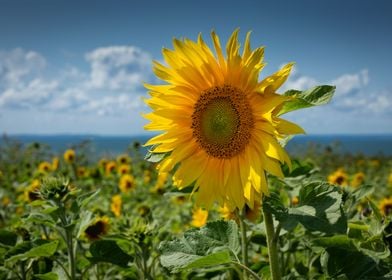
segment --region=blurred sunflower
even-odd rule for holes
[[[335,185],[343,186],[347,186],[348,184],[348,176],[346,172],[341,168],[328,176],[328,182]]]
[[[41,198],[39,192],[41,184],[39,180],[35,179],[31,182],[31,183],[25,190],[24,194],[25,198],[26,201],[31,202],[32,202]]]
[[[250,221],[255,223],[260,216],[261,214],[261,199],[258,200],[255,200],[255,203],[253,208],[251,208],[246,205],[245,206],[245,218]],[[226,220],[234,220],[238,223],[238,218],[235,212],[230,210],[225,204],[224,206],[219,208],[219,212],[221,217]]]
[[[119,217],[121,214],[122,203],[122,199],[121,195],[114,195],[111,200],[111,210],[113,214],[117,217]]]
[[[291,202],[292,206],[297,206],[299,204],[299,200],[298,196],[294,196],[293,198],[292,196]]]
[[[89,177],[88,176],[88,169],[87,171],[86,167],[80,166],[78,168],[77,166],[76,173],[79,178]]]
[[[392,213],[392,198],[385,198],[380,201],[379,206],[380,211],[386,216],[391,215]]]
[[[130,173],[131,169],[131,166],[128,164],[122,164],[118,166],[117,171],[119,175],[122,175]]]
[[[191,224],[191,225],[195,227],[201,227],[205,225],[208,218],[208,211],[206,210],[200,209],[202,208],[198,208],[193,211],[192,219]]]
[[[128,155],[124,154],[121,154],[123,155],[119,155],[117,158],[117,162],[121,165],[122,164],[129,164],[131,161],[130,157]]]
[[[87,238],[91,241],[99,239],[101,236],[106,235],[109,229],[109,218],[106,216],[98,218],[94,221],[94,222],[87,227],[84,232]]]
[[[116,168],[116,162],[112,161],[110,161],[106,163],[105,166],[105,174],[108,175],[112,174]]]
[[[46,173],[50,171],[51,171],[52,166],[49,162],[43,161],[45,162],[41,162],[38,167],[38,170],[41,172]]]
[[[144,184],[146,184],[150,183],[151,179],[151,171],[149,170],[144,170],[143,175],[143,180]]]
[[[53,171],[57,170],[59,165],[59,158],[57,157],[53,157],[52,161],[51,168]]]
[[[390,186],[392,186],[392,171],[389,175],[388,180],[389,187]]]
[[[351,182],[351,186],[356,188],[364,183],[365,175],[363,172],[359,172],[355,174],[354,174],[353,178]]]
[[[65,161],[68,163],[73,163],[75,159],[75,151],[73,149],[69,149],[65,151],[63,156]]]
[[[146,146],[155,145],[151,149],[151,153],[168,153],[158,166],[159,171],[164,173],[176,167],[174,176],[177,187],[181,189],[194,183],[194,190],[197,190],[196,204],[209,208],[215,200],[222,205],[226,203],[231,211],[236,207],[241,209],[246,202],[253,209],[255,197],[269,193],[265,176],[265,171],[282,178],[281,163],[290,164],[290,159],[277,140],[291,134],[304,133],[303,129],[295,124],[279,118],[280,107],[290,98],[275,93],[286,80],[294,63],[289,63],[277,72],[261,81],[257,80],[264,65],[263,60],[264,49],[260,47],[252,51],[250,45],[250,31],[247,35],[241,56],[237,29],[231,36],[226,46],[227,57],[224,56],[218,36],[213,31],[211,34],[216,56],[199,35],[197,42],[186,39],[182,41],[174,39],[174,50],[163,49],[163,55],[168,67],[154,61],[154,72],[162,80],[168,83],[164,85],[145,85],[150,91],[151,98],[145,102],[153,109],[152,113],[146,114],[145,118],[151,121],[144,129],[165,132],[147,141]]]
[[[169,173],[165,173],[161,172],[162,173],[159,173],[155,184],[153,188],[152,187],[152,192],[160,194],[163,194],[164,192],[164,188],[167,182],[169,175]]]
[[[133,176],[129,174],[125,174],[120,177],[119,187],[122,192],[125,193],[126,193],[135,188],[135,180]]]

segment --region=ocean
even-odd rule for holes
[[[338,153],[357,154],[361,154],[369,156],[381,155],[388,156],[392,156],[392,135],[301,135],[293,138],[286,147],[289,153],[296,156],[300,156],[311,149],[318,151],[325,149],[332,149],[332,151]],[[4,145],[7,139],[15,140],[23,145],[27,145],[36,142],[44,144],[49,146],[53,152],[62,152],[68,148],[73,148],[83,143],[87,144],[89,151],[97,156],[108,155],[116,155],[125,152],[130,145],[136,141],[142,144],[151,137],[150,135],[128,136],[108,136],[86,135],[13,135],[11,136],[3,136],[0,140],[0,145]]]

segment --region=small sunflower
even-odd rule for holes
[[[166,157],[157,165],[161,174],[175,169],[174,183],[180,189],[193,184],[196,192],[196,203],[209,209],[215,200],[221,205],[225,204],[233,211],[236,207],[242,209],[245,203],[252,209],[256,198],[269,193],[265,175],[265,171],[282,178],[281,164],[286,163],[290,165],[290,159],[277,140],[292,134],[304,133],[302,128],[279,117],[281,106],[291,98],[275,93],[286,80],[294,63],[289,63],[276,73],[259,81],[259,74],[264,66],[263,59],[264,49],[260,47],[252,51],[250,45],[250,33],[247,34],[242,54],[238,40],[238,29],[231,36],[226,46],[227,56],[224,56],[219,39],[215,32],[211,33],[215,54],[199,35],[197,42],[186,39],[182,41],[174,39],[174,50],[163,49],[163,55],[168,67],[154,61],[154,73],[167,84],[161,85],[146,85],[151,96],[146,102],[154,111],[144,116],[151,122],[144,129],[162,131],[162,134],[152,138],[144,145],[148,146],[155,145],[151,149],[151,153],[165,153]]]
[[[119,217],[121,214],[122,203],[122,199],[121,195],[114,195],[111,200],[111,210],[113,214],[117,217]]]
[[[73,149],[69,149],[65,151],[63,156],[65,161],[68,163],[73,163],[75,159],[76,155],[74,150]]]
[[[260,217],[261,213],[261,198],[260,200],[256,200],[253,208],[248,207],[250,206],[245,205],[245,218],[250,221],[252,222],[256,222],[256,220]],[[222,218],[226,220],[235,220],[238,224],[238,218],[235,212],[236,211],[231,211],[225,204],[224,206],[219,208],[219,212]]]
[[[103,158],[99,160],[98,165],[100,168],[105,169],[106,167],[106,163],[107,165],[108,161],[106,158]]]
[[[131,166],[128,164],[122,164],[118,166],[117,171],[119,175],[122,175],[130,173],[131,169]]]
[[[119,187],[122,192],[125,193],[126,193],[135,188],[135,180],[133,176],[129,174],[125,174],[120,177]]]
[[[88,177],[88,169],[87,171],[86,167],[80,166],[78,168],[77,166],[76,172],[77,176],[81,178]]]
[[[294,196],[293,198],[292,196],[291,202],[292,206],[297,206],[299,204],[299,200],[298,196]]]
[[[131,158],[126,154],[121,154],[123,155],[119,155],[117,158],[117,163],[121,164],[119,165],[126,164],[130,164],[131,160]]]
[[[202,208],[198,208],[193,211],[192,219],[191,224],[191,225],[195,227],[201,227],[205,225],[208,218],[208,211],[206,210],[200,209]]]
[[[380,211],[386,216],[391,215],[392,213],[392,198],[385,198],[380,201],[379,206]]]
[[[59,159],[58,157],[54,157],[52,160],[51,169],[54,171],[58,169],[59,163]]]
[[[41,172],[46,173],[51,171],[52,167],[52,166],[49,162],[43,161],[45,162],[41,162],[38,167],[38,170]]]
[[[389,175],[388,180],[388,185],[391,186],[392,186],[392,171]]]
[[[87,238],[91,241],[95,240],[100,239],[100,237],[107,234],[109,229],[109,218],[106,216],[97,219],[90,225],[86,228],[84,232]]]
[[[365,178],[365,174],[363,172],[359,172],[355,174],[354,174],[353,178],[351,182],[351,186],[355,188],[356,188],[364,183]]]
[[[343,186],[347,186],[348,184],[348,176],[346,172],[342,169],[340,168],[333,173],[328,176],[328,182],[335,185]]]
[[[112,174],[115,171],[116,167],[116,162],[112,161],[110,161],[106,163],[105,168],[105,174],[108,175]]]
[[[151,179],[151,171],[149,170],[144,170],[143,175],[143,180],[144,184],[146,184],[150,183]]]
[[[32,202],[41,198],[40,195],[39,191],[41,186],[41,184],[39,180],[36,179],[31,182],[31,183],[26,189],[24,193],[25,197],[25,200],[29,202]]]

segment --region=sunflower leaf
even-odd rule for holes
[[[174,272],[192,268],[201,268],[231,263],[232,259],[231,254],[237,254],[239,248],[238,229],[237,224],[233,221],[216,221],[208,223],[205,227],[198,229],[192,229],[185,232],[183,238],[170,241],[161,242],[160,247],[161,255],[160,260],[162,265]]]
[[[104,262],[113,264],[118,265],[122,267],[127,267],[128,263],[133,260],[132,256],[127,254],[120,248],[115,240],[98,240],[91,244],[89,250],[92,256],[89,260],[91,263],[95,263]]]
[[[282,223],[282,227],[287,230],[292,230],[299,222],[308,230],[312,232],[319,232],[327,234],[345,233],[347,229],[347,218],[343,210],[342,194],[337,187],[333,187],[327,183],[319,182],[312,182],[302,187],[299,193],[299,203],[297,207],[292,207],[287,209],[287,213],[281,211],[279,215],[275,214],[276,218]]]
[[[280,115],[296,110],[310,107],[315,106],[327,104],[331,99],[333,95],[336,88],[335,86],[325,85],[321,85],[304,91],[292,90],[286,91],[283,96],[289,96],[294,98],[284,103],[278,115]]]

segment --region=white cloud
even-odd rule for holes
[[[86,54],[86,60],[92,68],[89,72],[83,71],[72,65],[51,74],[57,78],[51,79],[44,75],[46,64],[45,58],[37,52],[18,49],[7,51],[0,51],[0,108],[21,109],[37,109],[56,112],[88,113],[94,115],[124,115],[137,108],[142,108],[141,96],[146,92],[142,87],[142,81],[151,81],[151,56],[137,47],[131,46],[110,46],[96,49]]]
[[[331,80],[331,84],[335,85],[337,89],[335,94],[339,94],[342,95],[351,93],[352,91],[359,90],[367,85],[369,81],[368,70],[364,69],[359,72],[360,73],[350,74],[345,74],[340,76],[332,81]]]
[[[40,71],[44,69],[46,65],[46,59],[38,53],[33,51],[25,51],[21,48],[17,48],[10,51],[0,51],[0,81],[4,86],[10,85],[14,85],[15,83],[19,83],[25,78],[32,74],[35,76],[40,73]]]
[[[112,47],[99,48],[87,54],[86,59],[91,63],[91,71],[89,85],[98,89],[123,90],[133,90],[139,88],[146,77],[151,70],[151,56],[147,53],[136,47],[132,46],[110,46]]]

